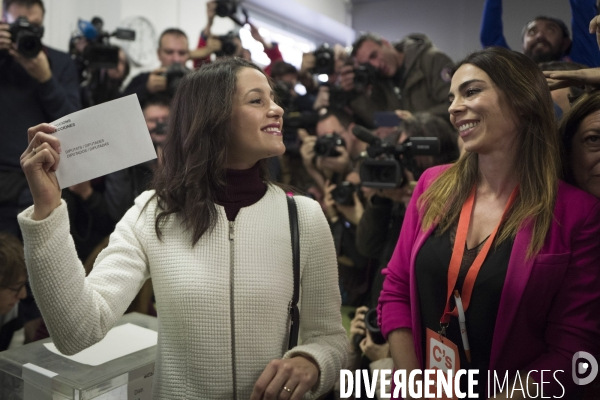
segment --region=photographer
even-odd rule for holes
[[[346,105],[346,95],[339,86],[340,72],[343,66],[348,62],[349,56],[344,47],[339,44],[335,44],[332,49],[326,44],[324,44],[313,52],[303,54],[301,67],[298,73],[298,79],[305,87],[307,91],[315,96],[314,109],[329,108],[344,109]],[[324,74],[328,75],[328,81],[318,86],[314,76],[316,74]],[[337,89],[339,93],[344,93],[341,97],[336,95],[331,93]]]
[[[367,325],[365,320],[366,316],[372,317],[369,312],[375,312],[375,308],[370,310],[367,306],[362,306],[356,309],[355,313],[350,325],[350,330],[351,338],[349,352],[349,364],[348,369],[352,370],[361,369],[369,369],[372,375],[374,370],[393,369],[393,361],[389,349],[389,344],[382,338],[378,328],[376,328],[377,333],[371,333],[372,327]],[[377,380],[373,383],[376,388],[375,394],[377,399],[382,399],[381,393],[380,376],[378,375]],[[385,388],[385,393],[390,393],[390,383]],[[365,393],[364,387],[364,383],[361,379],[362,390],[359,393]],[[357,400],[368,397],[356,397],[354,398]],[[375,341],[379,342],[383,341],[385,343],[375,343]],[[374,339],[374,334],[378,337]]]
[[[124,96],[131,94],[136,93],[141,104],[144,104],[149,95],[158,93],[168,96],[172,96],[181,77],[188,71],[184,65],[189,57],[189,48],[187,35],[182,30],[175,28],[169,28],[162,32],[159,39],[159,46],[157,54],[161,67],[151,72],[142,73],[133,78],[127,87],[124,92]]]
[[[69,55],[47,47],[41,44],[45,8],[42,0],[9,0],[4,2],[4,10],[5,20],[0,21],[0,104],[0,139],[3,143],[0,147],[0,231],[8,231],[20,237],[16,216],[19,211],[31,204],[31,197],[26,186],[25,178],[20,168],[20,156],[27,144],[26,132],[28,127],[44,121],[52,121],[80,109],[79,87],[77,73]]]
[[[351,131],[355,124],[349,115],[341,111],[331,110],[320,116],[316,126],[317,136],[301,135],[302,145],[300,151],[305,169],[313,179],[321,191],[325,191],[325,181],[328,179],[335,183],[339,182],[339,177],[345,175],[352,170],[362,151],[366,149],[367,145],[356,138]]]
[[[374,34],[368,33],[358,38],[353,45],[352,56],[361,67],[343,66],[341,73],[341,87],[355,97],[349,105],[360,119],[361,124],[372,128],[373,115],[374,111],[385,111],[402,110],[410,113],[419,112],[429,112],[448,121],[447,96],[450,86],[451,70],[454,64],[450,58],[435,47],[428,37],[422,34],[411,34],[394,45]],[[360,77],[359,81],[357,86],[357,77]]]
[[[118,63],[116,68],[106,68],[94,69],[90,71],[91,77],[82,87],[81,95],[83,108],[89,107],[95,105],[114,100],[121,97],[121,86],[129,74],[130,70],[130,66],[128,58],[123,49],[119,48],[118,53]]]

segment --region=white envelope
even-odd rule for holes
[[[60,162],[56,174],[60,187],[64,188],[151,160],[157,157],[143,114],[136,95],[131,95],[126,97],[115,100],[76,112],[52,122],[58,129],[54,134],[61,142]]]

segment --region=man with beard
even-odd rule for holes
[[[568,27],[562,20],[545,16],[539,16],[525,25],[522,35],[523,45],[523,53],[531,58],[537,63],[553,61],[572,61],[592,67],[600,67],[600,57],[594,35],[588,34],[589,21],[597,15],[596,0],[569,0],[572,16],[573,41],[571,41]],[[486,0],[484,8],[480,33],[480,40],[483,47],[497,46],[509,48],[503,33],[502,20],[502,0]]]

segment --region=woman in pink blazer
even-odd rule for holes
[[[498,398],[517,398],[523,394],[568,398],[578,391],[571,374],[573,355],[581,351],[598,354],[600,337],[600,202],[594,197],[559,180],[560,168],[559,141],[554,120],[552,102],[545,79],[535,64],[524,55],[503,49],[491,48],[471,54],[460,64],[453,77],[449,96],[451,121],[463,138],[466,153],[455,165],[431,168],[422,175],[408,207],[396,250],[384,274],[386,278],[379,302],[380,326],[389,343],[396,370],[436,368],[436,340],[452,344],[452,368],[479,369],[477,391],[480,398],[494,397],[494,386],[487,387],[488,370],[497,375],[501,383],[508,375],[508,392],[495,388]],[[521,378],[523,390],[509,393],[517,376]]]

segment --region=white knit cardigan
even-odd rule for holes
[[[25,243],[25,256],[33,293],[56,346],[64,354],[74,354],[101,340],[124,312],[147,278],[151,277],[155,293],[160,327],[153,391],[153,399],[248,399],[255,383],[269,361],[301,354],[309,355],[318,363],[320,370],[319,383],[304,398],[315,399],[332,387],[346,360],[347,338],[341,323],[339,290],[335,253],[330,229],[317,202],[297,195],[301,254],[300,345],[287,352],[290,319],[288,309],[293,292],[293,274],[290,227],[285,194],[280,188],[269,185],[267,192],[257,203],[241,209],[231,229],[223,207],[219,206],[217,225],[192,248],[190,233],[183,228],[181,218],[172,215],[162,229],[162,241],[157,238],[154,227],[157,204],[150,191],[143,193],[118,224],[107,248],[100,254],[90,275],[86,278],[70,235],[67,208],[64,202],[43,221],[31,220],[32,207],[18,215]]]

